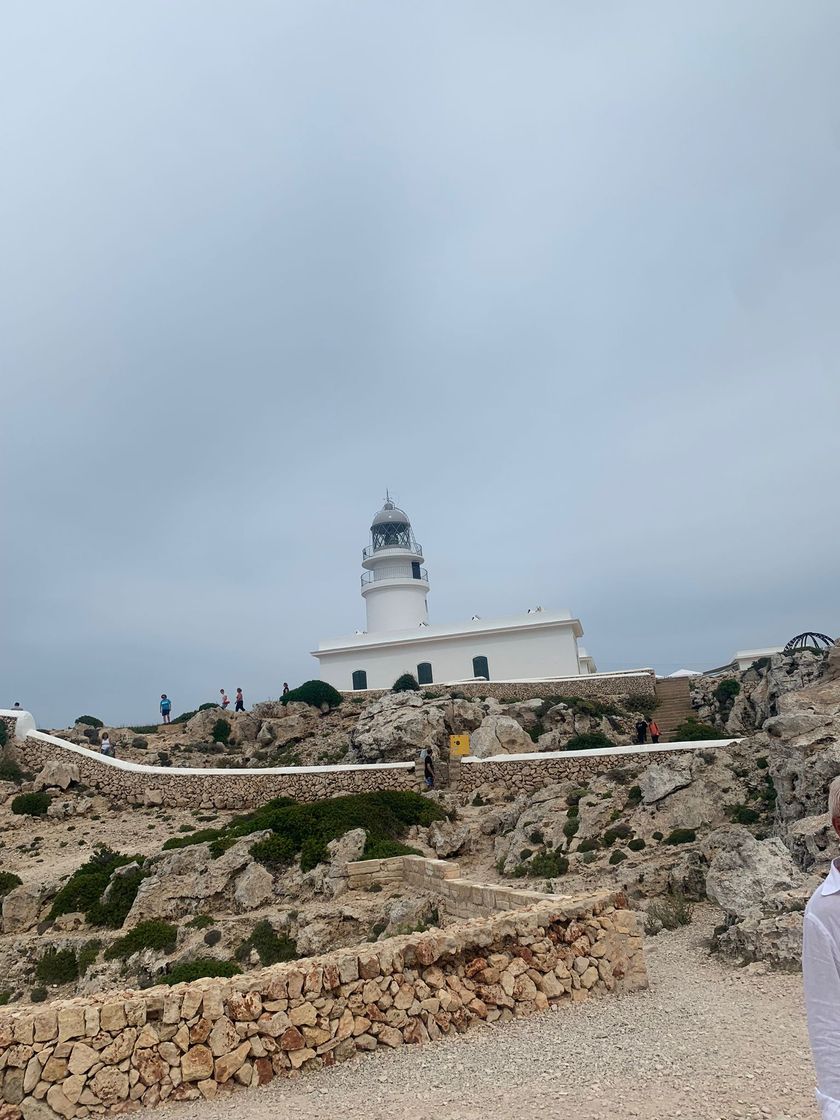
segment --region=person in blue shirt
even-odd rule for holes
[[[160,710],[162,718],[162,722],[165,724],[170,724],[171,701],[166,694],[161,694],[160,706]]]

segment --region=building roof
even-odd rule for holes
[[[409,517],[391,501],[387,500],[380,511],[375,516],[372,523],[372,527],[382,524],[391,523],[404,523],[410,525]]]

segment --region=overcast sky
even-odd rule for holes
[[[60,726],[87,712],[112,722],[153,720],[163,690],[180,712],[241,684],[250,703],[318,673],[309,649],[363,625],[359,555],[387,485],[408,512],[429,564],[432,622],[516,614],[535,604],[573,610],[599,668],[716,666],[742,647],[781,643],[805,628],[840,633],[837,581],[840,233],[840,9],[835,0],[582,3],[144,0],[5,1],[0,8],[0,329],[2,513],[0,705],[20,700],[43,726]]]

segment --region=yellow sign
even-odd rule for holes
[[[456,735],[451,735],[449,740],[450,746],[450,757],[461,757],[469,755],[470,751],[470,738],[468,733]]]

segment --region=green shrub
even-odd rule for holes
[[[196,710],[181,712],[178,716],[169,721],[173,724],[183,724],[187,722],[197,714]]]
[[[477,807],[482,806],[486,803],[479,792],[477,792],[472,800],[472,805]]]
[[[544,702],[538,713],[540,717],[544,716],[549,710],[559,704],[564,704],[577,715],[582,715],[597,718],[622,715],[617,706],[611,703],[591,698],[558,695],[549,697]]]
[[[633,835],[633,830],[627,825],[623,823],[619,823],[605,831],[602,842],[605,847],[609,847],[614,843],[616,839],[627,839]]]
[[[19,876],[14,873],[3,870],[0,874],[0,899],[16,887],[21,885],[22,881]]]
[[[636,852],[645,848],[647,843],[641,838],[633,838],[628,843],[628,848],[632,851]]]
[[[319,709],[325,705],[330,709],[338,707],[342,701],[341,693],[325,682],[318,680],[311,680],[306,682],[298,688],[290,691],[280,698],[280,702],[284,704],[291,702],[302,702]]]
[[[127,729],[138,735],[143,736],[159,733],[159,725],[134,725],[136,726],[131,726]]]
[[[235,962],[219,960],[214,958],[199,958],[194,960],[180,963],[174,966],[168,975],[162,978],[162,982],[171,986],[183,982],[188,982],[207,977],[229,977],[241,973],[241,969]]]
[[[8,740],[8,729],[5,720],[0,719],[0,748],[6,747]]]
[[[725,737],[721,731],[708,724],[699,721],[694,717],[690,717],[675,729],[672,735],[672,742],[714,740],[718,740]]]
[[[212,709],[219,706],[216,701],[200,704],[197,710],[199,712]]]
[[[4,754],[0,758],[0,780],[12,782],[16,784],[20,784],[24,778],[23,772],[15,760]],[[0,721],[0,726],[6,727]]]
[[[565,874],[569,867],[569,860],[557,851],[540,853],[534,856],[529,866],[529,872],[530,876],[549,878]]]
[[[419,691],[420,687],[415,677],[411,673],[406,673],[399,676],[392,686],[392,692]]]
[[[664,837],[662,831],[656,831],[652,833],[652,838],[657,841],[662,841]]]
[[[720,682],[717,686],[714,693],[715,698],[722,708],[728,708],[732,706],[735,699],[741,690],[741,685],[737,680],[729,678]]]
[[[104,953],[105,960],[124,959],[143,949],[153,949],[169,953],[174,949],[177,941],[177,927],[163,921],[155,920],[141,922],[125,935],[117,940]]]
[[[567,839],[571,839],[578,832],[580,825],[580,821],[578,815],[568,817],[563,826],[563,832]]]
[[[758,769],[767,769],[769,764],[767,757],[761,756],[756,758],[755,762]]]
[[[91,925],[113,928],[120,928],[129,914],[137,895],[140,883],[144,877],[143,871],[138,867],[127,872],[123,875],[114,876],[108,887],[106,894],[91,906],[86,913],[87,920]]]
[[[101,948],[101,942],[97,940],[93,940],[88,942],[79,950],[77,959],[78,963],[78,972],[80,977],[84,976],[90,967],[95,961]]]
[[[588,838],[579,842],[577,849],[577,851],[583,853],[590,852],[594,852],[601,846],[596,838]]]
[[[188,924],[189,927],[197,929],[204,929],[213,924],[213,920],[209,915],[199,914],[192,918]]]
[[[11,806],[12,812],[19,815],[45,816],[51,802],[50,796],[44,792],[31,792],[17,795],[12,801]]]
[[[271,869],[277,869],[287,866],[293,862],[297,854],[294,843],[288,836],[274,834],[254,844],[250,849],[250,853],[256,861]]]
[[[213,741],[227,745],[231,731],[231,725],[227,720],[220,718],[214,724],[211,735]]]
[[[280,962],[298,959],[299,955],[296,942],[284,933],[278,935],[268,920],[264,919],[257,923],[249,937],[240,946],[236,954],[237,958],[242,961],[246,960],[252,949],[255,949],[263,966],[273,965]]]
[[[79,974],[77,957],[71,949],[56,950],[51,948],[41,957],[36,966],[36,977],[41,983],[52,986],[70,983],[78,979]]]
[[[104,727],[104,722],[96,717],[88,715],[82,715],[75,720],[76,724],[83,724],[97,729]]]
[[[97,920],[94,924],[119,926],[127,915],[139,887],[140,877],[125,876],[130,881],[123,886],[114,886],[110,892],[108,902],[103,904],[101,900],[113,873],[117,868],[133,862],[141,862],[145,857],[122,855],[105,847],[98,847],[86,863],[79,867],[58,892],[53,902],[49,917],[53,920],[63,914],[80,911],[84,912],[90,922],[93,918],[109,920]]]
[[[639,785],[634,785],[628,790],[627,806],[635,806],[641,803],[642,797],[642,792]]]
[[[569,808],[578,806],[580,799],[588,793],[588,788],[575,788],[567,796],[566,803]]]
[[[728,811],[729,819],[734,823],[749,825],[757,823],[760,819],[760,813],[753,809],[742,804],[737,804],[729,807]]]
[[[537,828],[532,830],[528,835],[528,840],[535,845],[541,845],[546,841],[541,830]]]
[[[524,862],[531,858],[532,855],[534,854],[532,849],[529,848],[525,848],[520,851],[519,856],[520,861]]]
[[[750,668],[760,673],[765,670],[770,666],[771,659],[767,656],[763,656],[754,661]]]
[[[399,841],[411,825],[428,826],[432,821],[445,819],[446,814],[436,803],[417,793],[397,791],[381,792],[349,795],[300,804],[279,798],[244,816],[236,818],[217,832],[210,846],[211,856],[219,856],[239,839],[258,831],[270,830],[275,836],[253,844],[255,858],[289,860],[289,853],[300,856],[300,867],[305,871],[328,859],[327,843],[356,828],[363,828],[367,835],[363,858],[378,858],[417,853]],[[193,841],[196,833],[178,840]]]
[[[658,932],[659,925],[670,930],[690,923],[693,912],[693,904],[680,892],[672,892],[659,899],[650,902],[647,909],[645,923],[645,929],[648,934]]]
[[[30,993],[30,999],[32,1003],[38,1003],[43,1002],[48,998],[48,993],[46,989],[42,987],[34,987]]]
[[[198,830],[186,835],[172,837],[166,840],[162,846],[163,850],[173,850],[200,843],[205,843],[214,840],[219,836],[220,830],[211,828]]]
[[[10,989],[7,989],[0,991],[0,1006],[6,1006],[10,1001],[12,997],[13,993]]]
[[[207,930],[203,939],[206,944],[211,947],[219,943],[222,938],[222,934],[220,930],[212,927],[211,929]]]
[[[592,850],[585,850],[582,854],[581,858],[583,863],[588,864],[592,863],[597,857],[596,851]]]
[[[572,737],[565,745],[563,749],[567,751],[590,750],[598,750],[615,746],[615,744],[603,733],[599,731],[580,733]]]
[[[676,828],[664,839],[664,843],[672,845],[682,844],[692,842],[696,840],[696,835],[695,830],[688,828]]]
[[[626,853],[619,849],[612,852],[607,863],[614,865],[622,862],[627,859]]]

